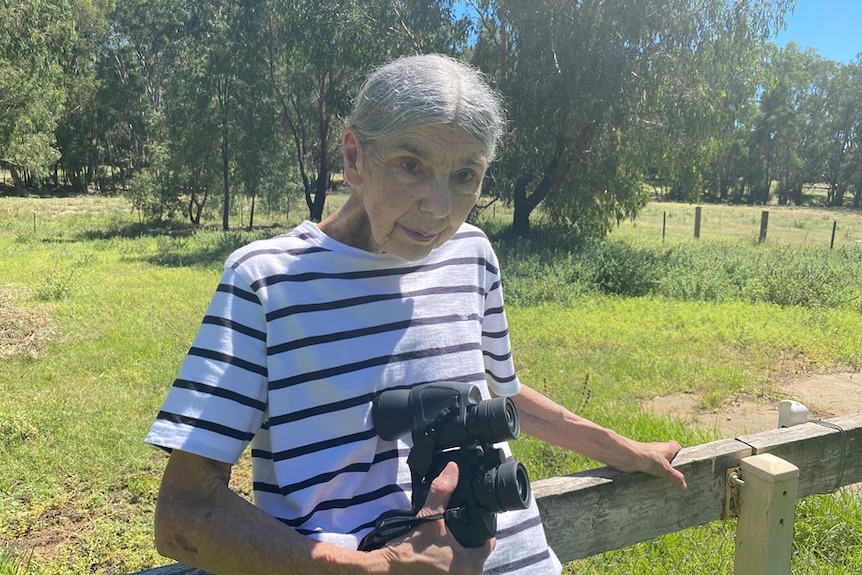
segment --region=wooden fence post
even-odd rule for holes
[[[769,453],[743,458],[740,463],[739,516],[735,544],[734,575],[789,575],[790,571],[798,476],[799,468],[785,460]]]
[[[695,239],[699,239],[700,237],[701,224],[702,214],[702,207],[698,206],[695,213],[695,222],[694,235]]]
[[[762,211],[761,218],[761,222],[759,236],[759,242],[762,243],[766,241],[767,237],[767,229],[768,225],[769,211],[765,210],[766,211]]]

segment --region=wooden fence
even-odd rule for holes
[[[616,549],[691,527],[743,514],[746,503],[745,492],[748,487],[745,463],[765,454],[784,462],[781,472],[785,477],[787,466],[798,468],[798,477],[793,478],[797,499],[819,493],[830,493],[842,486],[862,482],[862,413],[855,415],[820,421],[811,421],[790,427],[684,448],[673,462],[686,476],[688,485],[687,491],[677,490],[662,480],[642,474],[622,473],[606,468],[538,481],[533,484],[533,491],[539,506],[549,543],[562,561],[566,562]],[[200,571],[176,564],[144,571],[134,575],[207,575]],[[757,575],[758,571],[737,565],[737,572],[749,575]]]

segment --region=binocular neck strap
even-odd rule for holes
[[[433,459],[436,437],[439,431],[449,420],[457,417],[461,408],[461,400],[459,396],[454,396],[451,404],[439,411],[433,423],[425,428],[422,433],[413,432],[413,446],[407,460],[408,465],[411,471],[411,476],[414,487],[425,479]]]

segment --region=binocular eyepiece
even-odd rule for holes
[[[451,424],[438,426],[434,445],[439,449],[477,442],[494,443],[516,439],[521,432],[516,407],[506,396],[483,401],[478,387],[469,384],[451,383],[423,384],[408,390],[386,390],[376,396],[372,405],[372,418],[378,434],[382,439],[393,440],[409,431],[424,432],[433,426],[442,414],[455,419]],[[455,405],[459,410],[456,414],[450,411]]]
[[[377,432],[383,439],[394,440],[411,430],[413,447],[407,461],[411,471],[413,487],[413,516],[424,506],[433,479],[437,477],[449,461],[455,461],[459,468],[458,484],[450,499],[446,525],[464,547],[480,546],[496,535],[496,513],[516,509],[524,509],[529,505],[531,491],[528,474],[520,462],[506,460],[502,450],[495,448],[493,444],[518,438],[520,431],[518,415],[513,402],[507,396],[483,401],[479,388],[474,385],[454,382],[422,384],[408,390],[385,390],[375,397],[372,407],[372,418]]]

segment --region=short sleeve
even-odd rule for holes
[[[236,462],[261,425],[266,408],[267,378],[266,317],[258,297],[235,269],[226,268],[193,343],[146,438],[146,442],[169,450],[178,449],[231,464]]]
[[[489,244],[490,255],[486,258],[485,303],[482,330],[482,345],[488,386],[496,396],[511,396],[519,393],[521,385],[515,372],[508,326],[503,299],[502,285],[499,264]]]

